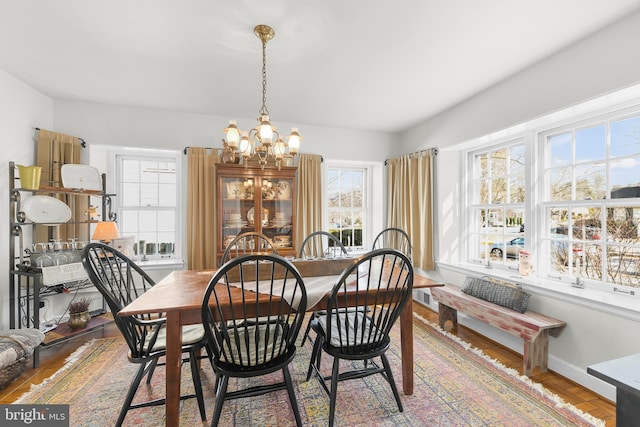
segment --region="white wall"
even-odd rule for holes
[[[30,165],[35,164],[35,150],[34,131],[35,127],[51,129],[53,121],[53,101],[0,69],[0,135],[0,183],[0,203],[3,207],[0,211],[0,254],[0,316],[0,330],[9,328],[9,261],[9,250],[8,246],[9,238],[9,211],[8,206],[9,196],[7,179],[9,175],[8,167],[10,160],[19,164]]]
[[[145,148],[182,149],[187,146],[206,147],[221,147],[222,129],[226,127],[230,118],[203,114],[195,114],[140,108],[123,107],[89,103],[56,101],[54,106],[56,131],[78,136],[91,144]],[[338,158],[348,160],[383,161],[390,156],[396,139],[392,134],[277,122],[277,117],[272,117],[273,124],[286,135],[292,126],[298,127],[303,139],[300,152],[318,154],[326,158]],[[236,117],[239,127],[246,130],[256,125],[255,119]]]
[[[436,169],[436,259],[443,261],[457,261],[460,242],[461,170],[461,155],[447,148],[532,119],[640,82],[640,57],[637,53],[637,40],[640,40],[640,11],[614,25],[550,57],[459,105],[402,133],[399,152],[410,152],[429,147],[440,147]],[[570,300],[561,300],[548,295],[537,294],[532,297],[530,308],[567,321],[568,325],[558,338],[550,338],[550,367],[568,377],[614,399],[613,388],[586,374],[586,367],[593,363],[640,352],[640,340],[636,339],[640,323],[636,320],[578,305]],[[461,323],[466,323],[522,353],[521,342],[473,320],[466,319]],[[439,267],[431,276],[450,283],[460,284],[465,276]],[[470,69],[469,77],[474,78]]]

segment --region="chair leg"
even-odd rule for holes
[[[140,364],[135,376],[130,385],[119,415],[118,419],[116,423],[116,427],[120,427],[121,426],[128,411],[142,379],[144,375],[146,370],[147,364]],[[154,360],[148,363],[153,363],[156,361]]]
[[[299,410],[298,403],[296,398],[290,373],[287,365],[283,369],[283,373],[289,397],[296,421],[297,427],[302,427],[302,423]]]
[[[317,337],[314,343],[314,345],[310,359],[306,380],[307,382],[310,378],[313,370],[313,366],[315,362],[316,364],[316,359],[318,359],[321,349],[320,347],[321,341],[320,337]],[[319,369],[319,362],[317,365],[317,369]]]
[[[229,379],[229,377],[225,375],[221,375],[219,379],[220,381],[219,385],[216,389],[216,397],[214,413],[212,417],[211,427],[217,427],[220,417],[223,405],[225,400]]]
[[[382,362],[384,366],[387,378],[388,381],[391,387],[397,403],[400,412],[403,412],[403,407],[401,402],[400,397],[391,369],[389,362],[385,354],[381,355]]]
[[[339,357],[334,357],[332,373],[331,385],[330,402],[329,427],[333,427],[334,423],[335,412],[335,408],[337,399],[337,392],[339,372]]]
[[[157,359],[154,359],[151,363],[148,370],[146,383],[149,384],[151,383],[151,380],[154,372],[157,365]]]
[[[313,312],[308,322],[304,332],[302,340],[301,345],[304,345],[306,340],[309,339],[310,343],[314,344],[313,343],[313,341],[309,338],[309,334],[311,329],[311,323],[313,320],[315,316],[315,312],[314,314]]]
[[[192,373],[192,377],[194,385],[195,392],[198,404],[202,421],[206,421],[206,412],[201,381],[198,360],[195,350],[190,350],[190,365]]]

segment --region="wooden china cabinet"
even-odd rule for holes
[[[296,167],[267,167],[263,170],[259,167],[230,164],[216,165],[217,203],[217,256],[219,260],[228,244],[239,234],[249,232],[258,232],[264,234],[273,241],[281,256],[296,256],[294,229],[296,221]],[[248,248],[252,251],[259,252],[261,248]]]

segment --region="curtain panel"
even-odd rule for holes
[[[187,207],[187,269],[217,269],[216,239],[217,241],[216,222],[217,209],[216,202],[217,191],[215,177],[215,165],[221,161],[217,149],[211,149],[209,153],[207,148],[195,147],[189,147],[188,154],[188,184]]]
[[[312,232],[322,230],[322,158],[320,155],[306,154],[299,154],[297,176],[297,199],[295,233],[295,247],[299,250],[305,237]]]
[[[36,164],[42,168],[41,175],[41,186],[62,187],[61,168],[64,164],[81,164],[82,140],[78,137],[41,129],[38,131],[36,153]],[[70,238],[75,238],[80,241],[89,241],[89,227],[85,224],[76,223],[59,225],[55,227],[36,225],[34,232],[34,242],[47,242],[54,238],[65,242]],[[88,198],[77,197],[65,195],[54,196],[67,204],[70,208],[75,222],[85,219],[88,213],[89,205]]]
[[[388,161],[387,168],[388,198],[388,227],[396,227],[405,230],[411,239],[414,266],[426,270],[433,270],[435,266],[433,251],[433,178],[434,156],[429,150],[426,152],[416,153],[399,157]]]

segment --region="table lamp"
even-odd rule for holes
[[[98,240],[106,244],[109,244],[111,240],[115,239],[120,238],[120,235],[116,223],[112,221],[104,221],[98,223],[92,236],[92,240]]]

